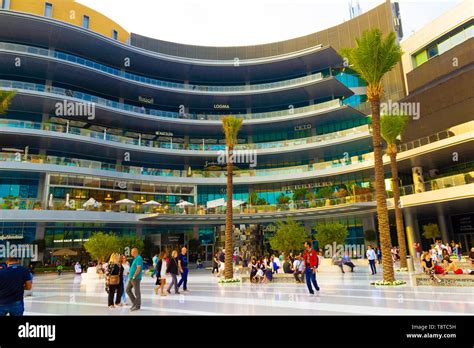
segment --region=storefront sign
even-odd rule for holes
[[[230,109],[230,105],[228,104],[214,104],[214,109]]]
[[[463,215],[461,215],[451,216],[454,233],[474,233],[474,214],[461,214]]]
[[[166,234],[162,234],[161,239],[161,244],[164,245],[176,245],[174,244],[183,245],[184,243],[184,234],[170,234],[164,233]]]
[[[318,182],[314,183],[302,184],[297,185],[285,186],[282,187],[282,191],[293,191],[295,190],[307,188],[308,189],[318,187],[332,186],[335,184],[332,182]]]
[[[154,102],[154,98],[146,96],[139,96],[138,98],[139,102],[149,104],[153,104]]]
[[[175,134],[171,132],[167,132],[157,131],[154,133],[158,136],[160,136],[173,137],[174,135]]]
[[[302,125],[298,125],[294,127],[295,132],[296,131],[300,131],[307,130],[312,128],[312,125],[310,124],[306,124]]]
[[[115,186],[119,188],[119,189],[123,189],[123,190],[127,189],[127,183],[122,181],[117,181],[115,184]]]

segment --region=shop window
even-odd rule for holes
[[[51,3],[45,3],[44,16],[47,17],[52,18],[53,6]]]
[[[84,27],[82,28],[89,29],[90,25],[90,20],[89,16],[85,15],[83,16],[82,27]]]

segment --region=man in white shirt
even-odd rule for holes
[[[303,283],[303,278],[304,272],[305,266],[304,268],[304,263],[301,259],[300,255],[298,255],[297,257],[296,255],[294,262],[293,261],[294,276],[297,283]]]
[[[367,258],[369,262],[370,267],[373,275],[377,273],[376,270],[375,259],[376,261],[376,255],[374,250],[371,245],[369,245],[366,254]]]

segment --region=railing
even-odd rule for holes
[[[167,176],[179,177],[210,178],[226,178],[226,171],[212,171],[192,170],[190,174],[188,171],[162,169],[132,166],[125,166],[102,162],[64,157],[37,155],[20,156],[10,153],[0,153],[0,161],[6,161],[39,163],[78,167],[113,171],[138,175]],[[251,169],[234,171],[234,177],[246,177],[281,175],[311,172],[319,172],[328,169],[344,167],[352,165],[367,163],[373,161],[373,153],[367,153],[365,154],[342,158],[329,161],[306,165],[265,169]],[[465,124],[456,126],[456,131],[454,135],[458,135],[467,132],[471,131],[474,120]],[[437,137],[426,137],[434,142]]]
[[[17,128],[43,130],[76,135],[107,141],[116,142],[152,148],[159,147],[157,148],[175,149],[195,151],[214,151],[225,150],[225,145],[217,144],[184,144],[146,140],[111,134],[75,127],[51,123],[43,123],[27,121],[0,119],[0,127]],[[282,148],[317,143],[338,139],[352,135],[368,133],[369,129],[368,125],[363,125],[331,133],[304,138],[286,140],[273,142],[246,144],[240,144],[235,146],[236,150]]]
[[[450,128],[451,129],[441,131],[428,136],[424,137],[408,142],[398,145],[398,151],[401,152],[410,150],[442,140],[464,133],[471,132],[469,131],[474,131],[474,121],[470,121]]]
[[[125,205],[112,202],[98,202],[95,204],[84,207],[86,200],[72,199],[68,201],[64,199],[54,199],[46,204],[33,198],[24,199],[20,198],[4,198],[0,200],[0,209],[17,210],[62,210],[85,211],[112,212],[121,212],[139,214],[157,213],[158,214],[172,214],[217,215],[225,214],[225,207],[220,207],[212,209],[206,209],[206,205],[194,205],[183,208],[178,207],[165,203],[159,206],[149,206],[141,204]],[[339,198],[321,198],[310,200],[297,201],[283,204],[248,206],[247,205],[239,207],[233,209],[233,213],[238,215],[247,214],[287,212],[299,210],[324,208],[348,204],[364,202],[373,202],[375,198],[375,193],[368,193],[357,195],[351,195]],[[427,191],[431,191],[470,184],[474,183],[474,170],[470,172],[434,179],[424,183],[423,189],[416,190],[414,185],[408,185],[400,188],[401,194],[403,196],[416,194]],[[388,198],[393,197],[392,192],[388,191]]]
[[[417,185],[408,185],[400,187],[400,193],[402,196],[437,190],[469,184],[474,183],[474,171],[470,171],[470,172],[459,174],[438,178],[434,178],[426,181]],[[393,192],[388,192],[390,193],[389,197],[393,197]]]
[[[0,200],[0,209],[15,210],[61,210],[84,211],[115,212],[121,212],[139,214],[155,213],[160,214],[184,214],[207,215],[220,215],[225,214],[225,207],[220,207],[212,209],[208,209],[203,205],[194,205],[183,208],[178,207],[164,203],[159,206],[149,206],[141,204],[125,205],[112,202],[98,202],[95,204],[84,207],[86,200],[72,199],[67,201],[64,199],[54,199],[46,204],[34,198],[4,198]],[[233,209],[233,213],[238,215],[247,214],[287,212],[299,210],[324,208],[348,204],[364,202],[373,202],[375,198],[375,193],[368,193],[352,196],[347,196],[339,198],[320,198],[311,200],[297,201],[284,204],[280,204],[249,206],[242,206]],[[430,180],[423,185],[425,191],[430,191],[465,185],[474,183],[474,171]],[[420,193],[424,191],[416,190],[413,185],[400,187],[402,196]],[[393,195],[388,191],[389,198]]]
[[[173,89],[200,92],[234,92],[257,91],[266,90],[290,86],[294,86],[306,83],[318,81],[323,79],[323,75],[321,72],[302,77],[279,81],[260,84],[239,85],[225,86],[199,85],[187,84],[167,81],[151,78],[127,72],[86,59],[66,53],[36,47],[10,43],[0,42],[0,50],[8,51],[18,53],[18,52],[53,58],[93,69],[101,72],[149,85]]]
[[[205,205],[196,205],[188,206],[184,208],[164,203],[160,206],[149,206],[141,204],[126,205],[113,202],[99,202],[83,207],[87,200],[71,199],[67,201],[64,199],[54,199],[45,204],[33,198],[24,199],[16,198],[4,198],[0,200],[0,209],[15,210],[60,210],[83,211],[110,212],[121,212],[139,214],[155,213],[164,214],[175,214],[220,215],[225,214],[225,207],[220,207],[211,209],[207,209]],[[340,198],[327,198],[315,199],[307,201],[298,201],[293,203],[250,206],[243,206],[232,209],[235,214],[249,214],[264,213],[287,212],[306,209],[324,208],[360,202],[371,202],[374,198],[374,194],[365,194],[356,196],[348,196]]]
[[[84,102],[91,103],[119,110],[142,115],[147,115],[177,119],[220,121],[224,115],[214,114],[180,113],[178,112],[166,111],[150,108],[140,107],[128,104],[122,103],[88,94],[58,87],[52,87],[39,84],[16,81],[8,80],[0,80],[0,87],[18,90],[19,91],[33,91],[55,95],[67,100],[74,98]],[[328,101],[308,106],[261,113],[243,114],[236,114],[232,116],[246,120],[261,119],[279,117],[293,117],[312,112],[324,112],[339,108],[343,105],[339,98]]]

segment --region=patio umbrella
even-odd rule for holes
[[[144,203],[142,204],[144,205],[154,206],[158,206],[162,205],[158,202],[153,200],[149,200],[151,201],[148,201]]]
[[[53,256],[76,256],[77,254],[77,252],[73,250],[66,248],[62,248],[64,249],[60,249],[52,253]]]
[[[123,200],[116,201],[116,204],[133,205],[137,203],[136,202],[132,200],[128,199],[121,199]]]
[[[90,197],[92,198],[88,198],[90,199],[86,201],[83,205],[84,208],[85,206],[85,208],[90,206],[94,206],[97,202],[94,198]]]
[[[178,207],[192,206],[193,204],[189,202],[184,200],[180,200],[180,202],[175,205]]]
[[[223,206],[225,205],[225,201],[224,198],[218,198],[220,199],[211,200],[213,201],[208,201],[206,204],[206,208],[209,209],[217,208],[218,207]]]
[[[233,208],[238,207],[242,205],[246,204],[246,202],[241,200],[232,200],[232,206]]]

